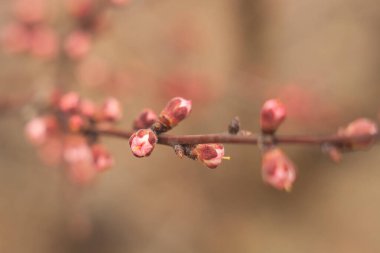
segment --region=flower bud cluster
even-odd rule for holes
[[[57,55],[59,46],[58,45],[58,37],[55,31],[47,24],[47,0],[16,0],[13,4],[14,13],[13,14],[15,20],[3,28],[1,32],[1,40],[3,49],[9,53],[28,53],[33,56],[41,59],[48,60],[53,58]]]
[[[94,36],[104,30],[110,24],[107,15],[106,8],[102,8],[96,0],[66,0],[66,6],[67,10],[73,19],[75,19],[77,26],[65,39],[63,48],[67,55],[69,57],[74,60],[79,60],[88,55],[92,47]],[[115,6],[120,6],[130,1],[126,0],[109,0],[109,3]]]
[[[33,118],[26,124],[25,133],[28,140],[37,147],[39,153],[42,159],[50,164],[65,164],[68,169],[68,173],[71,179],[77,183],[86,183],[92,181],[98,173],[109,169],[113,164],[113,159],[106,147],[98,142],[97,136],[91,133],[83,132],[83,129],[88,129],[95,128],[99,124],[109,124],[119,120],[122,114],[121,106],[117,99],[113,98],[109,98],[104,101],[102,105],[98,106],[90,100],[81,98],[76,92],[69,92],[64,94],[54,93],[48,112]]]
[[[133,154],[137,157],[145,157],[149,156],[152,152],[158,140],[158,135],[171,129],[176,126],[180,122],[186,118],[187,118],[191,111],[192,105],[191,101],[180,97],[175,97],[169,101],[165,107],[161,112],[158,117],[153,111],[149,109],[145,109],[135,120],[133,125],[134,129],[140,129],[130,137],[129,143]]]
[[[76,92],[70,92],[63,94],[55,91],[51,96],[49,108],[45,113],[30,120],[25,127],[26,136],[32,144],[38,148],[38,153],[44,161],[50,164],[62,163],[66,165],[69,177],[75,182],[82,184],[92,181],[97,174],[110,168],[114,163],[112,155],[108,151],[98,140],[98,135],[102,133],[125,137],[129,137],[129,143],[133,155],[140,158],[147,157],[151,155],[157,143],[171,145],[178,156],[200,161],[208,168],[213,169],[217,168],[226,157],[224,146],[220,143],[206,143],[210,140],[228,140],[227,142],[235,143],[249,133],[240,129],[240,121],[236,117],[231,123],[226,134],[206,136],[184,137],[161,135],[176,126],[190,115],[192,107],[191,101],[178,97],[171,99],[158,116],[150,109],[143,110],[133,122],[134,133],[125,133],[110,129],[100,129],[99,125],[108,125],[121,119],[122,115],[121,106],[118,100],[114,98],[108,98],[99,106],[90,100],[81,98]],[[280,101],[271,99],[265,103],[261,111],[260,124],[263,133],[256,138],[243,140],[251,142],[257,142],[262,152],[262,159],[261,170],[263,181],[269,185],[279,190],[290,191],[297,177],[297,169],[289,157],[276,145],[281,142],[299,142],[303,139],[280,138],[275,135],[278,128],[286,118],[286,110]],[[356,150],[369,148],[378,139],[378,127],[373,121],[363,118],[359,118],[338,131],[336,135],[318,139],[304,138],[305,142],[316,144],[321,144],[323,150],[335,161],[339,161],[341,157],[341,152],[347,150]],[[184,144],[186,140],[195,144]]]
[[[57,32],[49,25],[48,10],[49,0],[15,0],[13,4],[13,13],[14,21],[2,29],[1,34],[1,38],[2,46],[7,53],[28,53],[33,56],[45,60],[49,60],[56,57],[61,47]],[[102,8],[98,0],[65,0],[66,8],[70,15],[76,22],[75,28],[64,38],[62,48],[66,55],[73,60],[77,60],[81,59],[88,54],[92,47],[94,35],[105,29],[108,24],[106,8]],[[126,4],[130,0],[109,0],[109,5],[119,6]]]

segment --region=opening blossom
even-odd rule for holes
[[[155,133],[150,129],[141,129],[136,132],[130,137],[129,142],[133,155],[140,158],[149,156],[152,152],[156,144],[158,139]]]
[[[196,145],[192,152],[193,155],[206,166],[209,168],[213,169],[219,166],[221,163],[224,156],[224,146],[221,144],[200,144]]]

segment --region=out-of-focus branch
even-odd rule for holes
[[[8,96],[4,95],[0,95],[0,113],[4,113],[15,110],[19,109],[29,103],[33,100],[33,95],[30,93],[26,94],[20,95],[10,95]]]

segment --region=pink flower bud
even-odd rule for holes
[[[66,0],[67,6],[67,8],[70,14],[74,16],[74,17],[81,18],[88,16],[89,16],[92,11],[94,7],[94,0]]]
[[[74,135],[67,135],[64,140],[64,143],[62,156],[63,160],[67,166],[69,174],[70,179],[75,183],[81,184],[85,184],[91,182],[95,177],[97,173],[94,166],[92,153],[85,137]]]
[[[48,132],[48,128],[47,123],[45,119],[40,117],[36,117],[38,118],[34,118],[28,122],[25,128],[25,132],[26,136],[31,143],[36,145],[40,145],[46,141]]]
[[[190,114],[192,106],[192,102],[183,98],[179,97],[175,97],[168,102],[166,106],[162,111],[160,114],[159,119],[162,124],[169,128],[176,126],[179,122],[183,120]]]
[[[272,99],[265,102],[261,110],[260,121],[260,125],[263,132],[271,134],[274,133],[281,124],[285,119],[287,114],[285,106],[278,100],[274,99]]]
[[[94,167],[93,164],[85,162],[77,162],[79,163],[70,164],[67,168],[69,172],[69,179],[74,183],[80,185],[86,185],[92,182],[95,178],[97,174],[97,172]]]
[[[99,172],[105,171],[106,170],[112,167],[114,163],[114,161],[111,155],[106,149],[103,145],[97,144],[96,144],[91,147],[94,161],[95,169]]]
[[[95,116],[96,110],[96,106],[91,100],[87,99],[82,99],[80,103],[80,110],[81,114],[87,117],[89,117],[91,118]]]
[[[61,98],[59,102],[59,108],[64,112],[74,111],[78,109],[80,105],[80,99],[79,95],[75,92],[71,92],[64,94]]]
[[[62,96],[62,91],[60,89],[56,88],[54,88],[50,93],[48,100],[49,105],[56,108],[57,107],[59,107],[59,103]]]
[[[73,132],[79,132],[81,129],[85,124],[85,122],[81,115],[75,114],[77,115],[74,115],[70,116],[68,123],[68,125],[69,129]]]
[[[50,28],[48,27],[42,26],[37,28],[32,32],[30,40],[30,50],[31,54],[39,58],[47,60],[53,58],[57,55],[58,49],[58,40],[56,32]]]
[[[158,139],[156,135],[152,130],[148,129],[141,129],[136,132],[130,137],[129,142],[132,152],[135,156],[140,158],[143,157],[149,156],[152,152]]]
[[[221,144],[199,144],[193,149],[192,153],[196,158],[209,168],[213,169],[220,165],[224,156],[224,146]]]
[[[1,41],[5,51],[9,53],[21,53],[27,51],[29,48],[29,33],[27,29],[22,25],[18,23],[14,23],[7,25],[4,29],[1,34]]]
[[[262,176],[264,181],[272,186],[277,189],[282,190],[290,191],[293,184],[296,178],[296,170],[294,165],[290,159],[278,148],[274,148],[267,151],[263,154],[262,163]]]
[[[17,0],[15,3],[14,8],[14,12],[17,18],[21,21],[27,23],[34,23],[42,21],[45,18],[46,14],[46,1],[44,0]]]
[[[352,137],[363,137],[368,136],[368,138],[365,138],[361,140],[352,140],[349,144],[348,142],[349,148],[353,148],[362,149],[369,148],[374,142],[376,138],[375,136],[378,132],[378,128],[376,124],[376,123],[371,120],[364,118],[360,118],[352,122],[345,128],[339,130],[338,133],[339,136]]]
[[[89,33],[81,31],[73,31],[68,37],[65,41],[64,47],[65,51],[70,58],[73,59],[79,59],[87,55],[90,50],[91,46],[91,37]]]
[[[145,129],[150,127],[156,122],[158,118],[156,114],[153,110],[149,109],[144,109],[133,122],[133,128],[136,130],[141,129]]]
[[[60,137],[56,136],[52,135],[54,136],[49,136],[43,144],[43,145],[39,146],[37,150],[37,153],[39,157],[43,163],[50,167],[57,166],[62,162],[62,141]]]
[[[102,116],[103,116],[105,120],[114,121],[120,120],[122,117],[122,111],[121,106],[119,102],[116,98],[111,97],[107,99],[106,99],[102,107]]]
[[[83,137],[68,137],[65,142],[63,153],[63,159],[67,164],[88,163],[92,163],[92,154],[91,150]]]

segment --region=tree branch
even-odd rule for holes
[[[356,136],[354,137],[339,136],[335,134],[331,135],[274,135],[273,137],[259,134],[243,135],[234,135],[226,133],[218,133],[214,134],[184,135],[176,135],[162,134],[158,136],[158,143],[160,144],[172,146],[178,144],[201,144],[212,143],[235,144],[241,144],[256,145],[260,142],[263,144],[282,144],[305,145],[324,145],[328,144],[340,147],[344,147],[353,142],[375,140],[377,143],[380,139],[380,134]],[[120,138],[129,139],[133,132],[112,128],[106,128],[89,129],[84,129],[84,133],[89,133]]]

